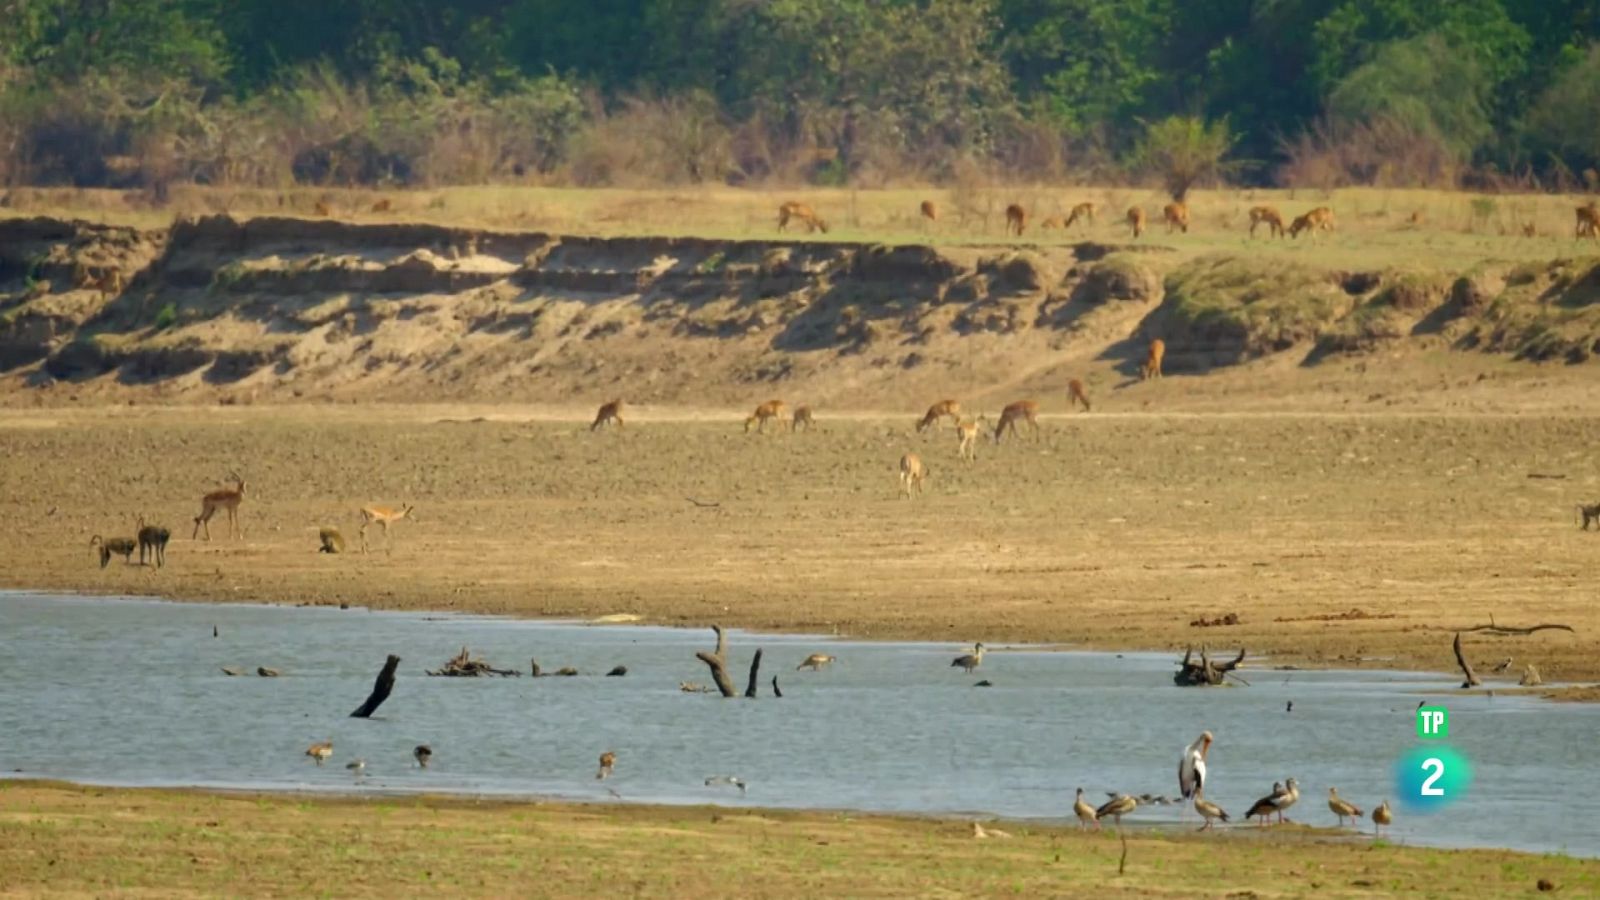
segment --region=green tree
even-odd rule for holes
[[[1600,167],[1600,122],[1593,112],[1600,108],[1600,45],[1591,45],[1583,56],[1556,75],[1551,84],[1538,96],[1527,117],[1527,132],[1534,149],[1541,154],[1554,156],[1572,170]]]
[[[1329,96],[1329,110],[1336,119],[1354,123],[1386,119],[1409,126],[1415,132],[1436,138],[1460,160],[1466,160],[1495,135],[1488,107],[1493,85],[1474,55],[1458,51],[1441,36],[1432,34],[1382,45],[1370,62],[1362,65],[1340,82]]]
[[[1223,161],[1236,140],[1225,119],[1213,122],[1191,116],[1172,116],[1148,125],[1132,157],[1132,162],[1136,168],[1160,177],[1174,201],[1183,202],[1192,187],[1203,182],[1220,179],[1230,167]]]

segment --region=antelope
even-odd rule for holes
[[[606,751],[599,755],[599,768],[596,777],[597,780],[603,780],[611,775],[613,772],[616,760],[616,754],[612,751]]]
[[[1057,229],[1065,229],[1065,224],[1061,217],[1053,216],[1047,218],[1041,222],[1040,229],[1045,231]]]
[[[918,495],[925,489],[923,484],[928,474],[927,469],[918,455],[914,453],[907,453],[900,459],[899,470],[900,490],[906,499],[911,499],[913,492],[913,487]]]
[[[1146,225],[1146,215],[1144,211],[1141,207],[1130,207],[1126,214],[1126,218],[1127,224],[1132,228],[1132,237],[1136,239],[1142,236]]]
[[[1069,380],[1068,384],[1069,408],[1076,408],[1077,403],[1081,403],[1085,412],[1091,411],[1091,405],[1083,384],[1079,379],[1074,378]]]
[[[1020,204],[1009,204],[1005,210],[1006,222],[1006,234],[1020,237],[1025,229],[1027,215],[1025,210]]]
[[[371,206],[371,212],[375,214],[382,213],[389,213],[392,209],[392,204],[390,198],[381,198]]]
[[[331,738],[329,741],[314,743],[305,751],[305,755],[311,757],[319,767],[329,758],[333,755],[334,746]]]
[[[761,404],[755,409],[754,413],[745,420],[744,431],[748,433],[752,425],[756,425],[758,431],[764,433],[766,425],[769,420],[781,423],[781,416],[786,407],[783,401],[775,399]]]
[[[1028,400],[1021,400],[1007,405],[1002,411],[993,436],[993,441],[998,444],[1008,428],[1013,436],[1017,435],[1016,421],[1023,418],[1030,424],[1034,438],[1038,439],[1039,427],[1037,421],[1038,405],[1036,401]]]
[[[1165,349],[1165,344],[1162,339],[1156,338],[1151,341],[1148,348],[1146,359],[1141,368],[1141,380],[1158,379],[1162,377],[1162,366]]]
[[[1253,238],[1259,225],[1266,224],[1269,228],[1269,237],[1282,237],[1286,229],[1281,215],[1274,207],[1266,206],[1257,206],[1249,209],[1250,225],[1249,234]]]
[[[836,657],[828,654],[816,653],[808,656],[795,670],[800,671],[806,669],[817,671],[831,663],[836,662]]]
[[[967,420],[957,424],[959,440],[958,456],[969,461],[975,461],[975,444],[979,431],[979,423],[975,420]]]
[[[135,543],[132,539],[124,538],[103,539],[100,535],[96,534],[91,539],[89,546],[94,547],[98,545],[99,549],[100,565],[102,569],[107,566],[112,555],[123,555],[126,564],[131,562],[131,556],[135,549]]]
[[[1580,239],[1586,237],[1593,239],[1600,239],[1600,210],[1592,200],[1591,202],[1583,206],[1575,207],[1575,239]]]
[[[959,402],[953,399],[946,399],[933,404],[928,410],[917,426],[917,430],[920,434],[930,426],[936,424],[938,420],[944,417],[948,417],[959,426],[961,407]]]
[[[206,541],[210,540],[209,521],[219,509],[227,511],[230,537],[236,532],[241,539],[245,536],[237,521],[238,508],[245,494],[246,482],[235,472],[230,472],[230,476],[236,484],[234,488],[224,488],[205,494],[202,499],[203,506],[201,514],[194,519],[195,527],[191,539],[196,538],[203,524],[205,529]]]
[[[621,428],[625,425],[622,415],[624,404],[623,400],[619,398],[602,404],[599,408],[597,414],[590,427],[591,433],[609,422],[614,422],[617,427]]]
[[[1334,220],[1332,211],[1327,207],[1318,207],[1294,219],[1287,232],[1291,238],[1297,238],[1299,233],[1303,231],[1308,231],[1314,234],[1318,231],[1334,231]]]
[[[146,565],[147,551],[156,568],[164,567],[165,549],[170,539],[170,530],[163,526],[148,524],[141,514],[138,518],[138,527],[137,536],[141,565]]]
[[[795,220],[805,224],[809,233],[817,231],[828,233],[828,227],[825,221],[819,217],[810,206],[796,201],[787,201],[780,206],[777,230],[781,232],[785,231],[790,221]]]
[[[1186,234],[1189,224],[1189,214],[1187,204],[1180,201],[1165,205],[1163,211],[1163,219],[1167,227],[1167,233],[1171,233],[1176,229]]]
[[[384,506],[373,506],[361,508],[360,513],[363,523],[360,530],[363,554],[369,551],[366,536],[367,529],[374,524],[382,525],[386,546],[389,546],[389,524],[408,518],[415,520],[413,506],[408,504],[399,510]]]
[[[937,222],[939,215],[939,211],[937,206],[933,200],[923,200],[920,205],[920,215],[930,222]]]
[[[801,430],[802,426],[808,430],[815,425],[814,417],[810,406],[802,403],[794,411],[790,428],[791,432]]]
[[[1097,209],[1097,204],[1093,202],[1084,202],[1076,205],[1072,208],[1063,226],[1064,229],[1070,229],[1075,223],[1081,219],[1088,225],[1093,225]]]

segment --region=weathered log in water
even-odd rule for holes
[[[351,713],[351,717],[368,718],[382,705],[390,695],[394,687],[396,670],[401,660],[397,655],[390,654],[375,681],[373,689],[364,703]]]
[[[517,670],[495,668],[482,659],[473,659],[466,646],[440,669],[426,671],[427,675],[437,677],[478,677],[493,675],[504,677],[521,675]],[[537,664],[533,663],[533,672],[536,676],[540,674]]]
[[[1193,659],[1193,647],[1188,647],[1178,670],[1174,675],[1174,683],[1179,686],[1216,686],[1222,684],[1227,675],[1243,663],[1246,655],[1245,649],[1241,648],[1237,657],[1231,661],[1217,662],[1210,659],[1206,647],[1202,645],[1198,662]]]
[[[696,652],[696,658],[707,664],[717,688],[723,697],[737,697],[738,693],[726,670],[726,658],[727,642],[723,628],[719,625],[712,625],[716,635],[716,649],[712,652],[700,651]]]

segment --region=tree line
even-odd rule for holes
[[[240,185],[469,183],[521,179],[597,184],[787,181],[862,185],[971,177],[1140,179],[1174,156],[1201,156],[1200,176],[1249,183],[1594,187],[1600,158],[1600,0],[586,0],[6,0],[0,3],[0,180],[15,183],[160,187],[174,181]]]

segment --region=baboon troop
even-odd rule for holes
[[[1005,210],[1007,235],[1021,236],[1025,230],[1027,214],[1024,208],[1018,204],[1009,204]]]
[[[1282,217],[1278,210],[1270,206],[1256,206],[1249,210],[1250,225],[1249,234],[1253,238],[1259,225],[1266,224],[1269,228],[1269,236],[1279,238],[1283,237],[1286,231]]]
[[[960,425],[961,404],[953,399],[946,399],[932,405],[917,425],[917,431],[921,433],[934,424],[941,418],[949,417],[953,424]]]
[[[1132,231],[1132,237],[1136,239],[1143,235],[1146,225],[1146,214],[1142,208],[1136,206],[1129,209],[1126,214],[1126,220]]]
[[[609,422],[620,428],[625,425],[622,415],[624,404],[623,399],[615,399],[600,405],[597,414],[590,427],[591,433]]]
[[[131,563],[131,557],[135,549],[135,541],[128,538],[116,538],[104,539],[97,534],[92,537],[89,546],[98,548],[101,569],[105,568],[113,555],[120,555],[124,557],[125,565]]]
[[[1318,207],[1294,219],[1289,228],[1288,234],[1292,238],[1297,238],[1302,231],[1307,231],[1313,234],[1318,231],[1334,231],[1334,219],[1332,211],[1327,207]]]
[[[1091,412],[1091,404],[1082,381],[1074,377],[1068,381],[1068,390],[1069,408],[1075,408],[1081,402],[1084,412]]]
[[[1575,230],[1575,239],[1588,238],[1600,240],[1600,210],[1593,201],[1585,205],[1576,207],[1575,214],[1576,219]]]
[[[1163,207],[1163,219],[1170,235],[1175,229],[1186,234],[1189,226],[1189,216],[1187,204],[1183,202],[1174,202]]]
[[[209,521],[219,509],[227,511],[230,538],[237,532],[238,537],[242,539],[244,535],[237,521],[238,508],[244,496],[245,490],[245,481],[236,473],[229,473],[235,484],[235,488],[224,488],[206,494],[202,499],[203,508],[201,514],[194,519],[195,526],[191,539],[198,535],[203,525],[205,529],[205,540],[210,541]]]
[[[1165,342],[1157,337],[1150,342],[1145,361],[1141,367],[1141,380],[1158,379],[1162,377],[1162,366],[1165,349]]]
[[[1577,505],[1576,509],[1581,518],[1581,530],[1588,531],[1592,522],[1597,525],[1597,530],[1600,530],[1600,503],[1596,503],[1592,505]]]
[[[815,425],[812,409],[808,404],[801,404],[795,408],[790,427],[791,431],[808,430]]]
[[[1008,429],[1013,436],[1019,436],[1016,425],[1017,419],[1024,419],[1030,426],[1034,439],[1038,439],[1039,429],[1037,421],[1038,405],[1036,401],[1024,400],[1014,402],[1003,408],[993,436],[994,441],[997,445]]]
[[[828,229],[827,223],[817,215],[809,205],[795,201],[788,201],[779,206],[777,231],[781,232],[785,231],[791,221],[797,221],[806,225],[808,233],[818,232],[827,233]]]
[[[899,473],[900,489],[905,498],[910,499],[914,489],[917,494],[921,494],[923,490],[923,484],[928,474],[928,470],[918,455],[914,453],[907,453],[900,459]]]
[[[754,410],[753,414],[746,419],[744,425],[744,430],[747,434],[754,425],[760,433],[764,433],[769,420],[779,423],[776,427],[782,428],[782,416],[786,408],[785,403],[781,400],[774,399],[761,404]]]
[[[165,550],[170,538],[170,531],[167,527],[150,524],[149,525],[141,514],[138,518],[137,540],[141,566],[146,564],[148,554],[151,562],[158,568],[164,567]]]

